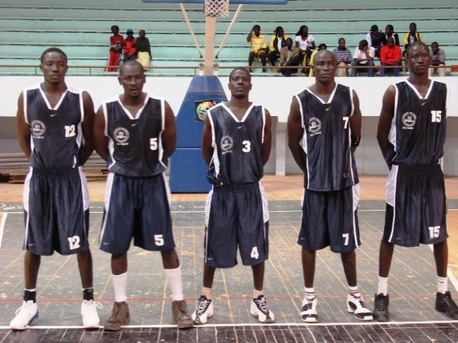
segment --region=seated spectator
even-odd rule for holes
[[[275,31],[271,38],[270,42],[269,49],[268,59],[271,66],[275,66],[276,61],[280,58],[280,52],[283,47],[286,46],[286,40],[288,36],[284,34],[284,29],[280,26],[278,26]]]
[[[300,49],[293,45],[293,40],[290,38],[286,38],[286,46],[283,47],[280,52],[280,66],[299,66],[300,54]],[[291,76],[292,73],[297,73],[298,69],[290,68],[282,68],[281,73],[285,76]]]
[[[409,32],[405,33],[403,41],[404,47],[404,51],[403,55],[405,55],[405,53],[409,45],[416,41],[424,42],[423,38],[421,34],[417,32],[417,28],[416,23],[411,22],[409,26]]]
[[[107,62],[107,66],[105,69],[106,72],[115,72],[118,70],[118,66],[120,61],[123,49],[124,41],[124,37],[119,34],[119,28],[116,24],[111,27],[111,32],[114,34],[110,38],[109,58]]]
[[[375,49],[369,46],[367,40],[361,40],[356,48],[353,56],[352,67],[352,76],[357,76],[358,73],[363,72],[367,72],[368,76],[374,76],[374,63]],[[369,67],[367,68],[357,68],[359,67]]]
[[[129,28],[126,32],[127,36],[124,41],[125,43],[123,47],[123,54],[124,52],[123,58],[124,62],[130,60],[136,60],[137,56],[137,43],[136,38],[133,37],[133,30]]]
[[[137,60],[143,67],[146,72],[149,68],[150,62],[152,59],[151,49],[149,40],[146,36],[145,30],[140,30],[139,33],[139,37],[137,40],[137,49],[138,55]]]
[[[375,56],[379,58],[380,56],[380,50],[384,43],[382,34],[379,30],[378,26],[376,25],[372,25],[369,33],[367,33],[366,38],[367,43],[368,41],[368,46],[373,47],[375,50]]]
[[[430,51],[431,61],[431,66],[429,70],[429,76],[433,75],[434,71],[438,72],[439,76],[445,76],[446,72],[445,68],[436,68],[439,66],[445,66],[445,53],[443,49],[439,48],[439,44],[437,42],[433,42],[431,45]]]
[[[394,25],[388,24],[385,29],[385,31],[386,32],[382,33],[382,42],[384,46],[389,38],[393,38],[396,45],[400,46],[400,43],[398,34],[394,32],[394,27],[392,26]]]
[[[295,39],[295,44],[300,50],[300,65],[309,65],[311,55],[313,51],[316,47],[314,39],[312,35],[308,33],[308,28],[306,25],[302,25],[299,30],[296,34]],[[305,58],[305,63],[304,61]]]
[[[338,47],[332,51],[336,59],[337,65],[337,69],[336,73],[338,77],[343,77],[347,76],[347,66],[351,63],[352,59],[352,56],[350,51],[346,46],[346,42],[344,38],[339,38],[338,43]]]
[[[267,66],[266,65],[266,37],[261,33],[261,29],[260,25],[254,25],[251,30],[247,37],[247,42],[249,42],[251,46],[248,62],[249,62],[249,67],[250,72],[252,71],[251,67],[253,62],[255,58],[259,58],[263,67]],[[263,68],[262,72],[268,71],[264,68]]]
[[[313,67],[313,62],[314,56],[319,52],[317,51],[323,50],[327,50],[327,48],[326,44],[322,43],[320,45],[319,43],[318,49],[313,51],[310,57],[310,61],[308,65],[309,67],[309,77],[313,77],[314,76]]]
[[[387,39],[387,44],[381,48],[380,58],[381,66],[380,72],[380,76],[385,76],[385,68],[388,71],[392,71],[392,76],[399,76],[399,72],[401,64],[402,52],[401,48],[395,44],[393,36]],[[397,68],[388,69],[383,66],[391,66]]]

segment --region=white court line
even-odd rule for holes
[[[375,321],[357,322],[337,322],[315,323],[292,322],[290,323],[274,323],[270,324],[258,323],[251,323],[217,324],[209,324],[194,326],[195,329],[201,328],[236,327],[248,327],[246,326],[267,328],[272,327],[282,327],[301,326],[313,328],[319,326],[357,326],[362,325],[367,326],[406,325],[435,324],[454,323],[458,323],[458,320],[430,321],[404,321],[406,322],[399,321],[379,322]],[[131,329],[140,328],[169,328],[176,329],[177,325],[167,325],[123,325],[122,328],[127,328]],[[35,329],[33,330],[42,329],[83,329],[83,326],[30,326],[26,329]],[[0,326],[0,330],[9,330],[10,326]],[[101,325],[99,329],[104,329]]]
[[[8,213],[2,212],[2,219],[0,223],[0,247],[1,249],[3,235],[4,231],[5,223],[6,225],[6,220]]]

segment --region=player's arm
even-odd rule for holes
[[[306,172],[305,168],[304,153],[301,146],[300,147],[300,142],[303,136],[304,130],[302,126],[301,114],[299,104],[297,98],[293,97],[290,108],[290,112],[288,116],[287,123],[288,145],[290,150],[297,165],[305,172]]]
[[[269,158],[271,150],[272,140],[272,135],[271,128],[272,126],[271,121],[271,117],[269,112],[266,108],[265,113],[265,119],[264,134],[264,138],[261,149],[261,159],[264,166],[267,162]]]
[[[166,100],[165,103],[165,121],[164,130],[162,133],[162,143],[165,154],[169,157],[173,154],[176,148],[176,142],[177,138],[175,118],[174,112]]]
[[[82,148],[83,150],[82,159],[81,163],[84,164],[90,156],[94,150],[94,140],[93,136],[94,128],[94,121],[95,115],[93,102],[91,96],[87,92],[83,92],[82,97],[83,95],[84,119],[82,125],[83,140],[83,144]]]
[[[377,133],[377,140],[383,156],[385,158],[388,151],[389,145],[389,134],[394,113],[395,93],[395,89],[392,84],[387,90],[383,96],[381,113],[379,119]]]
[[[94,129],[93,133],[95,149],[98,154],[106,161],[109,153],[108,146],[109,142],[109,138],[105,134],[105,125],[106,125],[104,113],[102,105],[100,106],[95,116],[94,125]]]
[[[353,91],[353,104],[354,110],[353,114],[350,118],[351,140],[352,153],[353,152],[355,152],[356,148],[359,146],[361,138],[362,116],[359,99],[355,91]]]
[[[210,164],[213,154],[214,148],[213,150],[212,141],[212,132],[210,120],[208,115],[207,114],[205,121],[204,127],[202,135],[202,154],[204,159],[208,166],[208,164]]]
[[[17,116],[16,118],[17,122],[17,130],[19,142],[20,146],[27,158],[30,158],[31,151],[30,140],[30,127],[28,123],[27,123],[25,119],[24,107],[24,103],[23,93],[21,93],[18,99],[18,103]]]

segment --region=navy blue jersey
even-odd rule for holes
[[[307,189],[315,191],[330,191],[341,190],[359,183],[354,157],[351,148],[351,135],[350,118],[354,112],[352,88],[338,84],[337,84],[327,103],[307,89],[296,95],[301,111],[304,133],[300,143],[305,154],[305,163],[304,184]]]
[[[39,85],[32,88],[25,89],[23,93],[25,121],[30,125],[31,140],[30,145],[31,149],[30,162],[30,167],[38,169],[69,169],[78,167],[81,163],[82,143],[82,133],[81,124],[84,119],[84,107],[82,95],[82,91],[68,87],[67,91],[63,93],[59,101],[53,109]]]
[[[412,84],[407,81],[402,81],[394,84],[396,90],[394,114],[390,131],[389,136],[390,145],[386,156],[386,161],[391,164],[410,166],[422,166],[435,165],[439,164],[444,153],[444,147],[446,132],[446,116],[447,88],[446,84],[440,82],[432,81],[427,93],[424,99]]]
[[[232,112],[223,102],[208,110],[207,114],[211,123],[212,131],[212,144],[214,151],[208,170],[207,176],[211,184],[216,185],[233,185],[257,182],[263,177],[263,165],[261,155],[264,138],[265,118],[265,111],[264,107],[252,104],[247,110],[242,120],[238,120]]]
[[[134,177],[147,177],[157,175],[165,171],[167,166],[168,161],[163,148],[161,135],[164,129],[165,115],[165,103],[163,99],[155,99],[146,95],[144,106],[138,112],[137,116],[134,118],[131,113],[127,110],[118,98],[107,101],[103,105],[103,110],[105,118],[105,134],[109,139],[109,145],[108,168],[111,172],[122,175]]]

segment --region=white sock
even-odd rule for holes
[[[378,289],[377,294],[383,294],[385,297],[388,293],[388,277],[384,277],[378,276]]]
[[[182,286],[181,264],[178,268],[174,269],[164,269],[169,285],[170,289],[172,293],[172,297],[173,301],[182,301],[184,298]]]
[[[360,297],[361,295],[359,289],[360,288],[356,285],[357,286],[348,286],[349,294],[355,297]]]
[[[126,291],[127,287],[127,272],[125,272],[125,273],[117,275],[112,274],[112,279],[115,297],[115,301],[118,302],[125,302],[127,299]]]
[[[315,295],[314,287],[309,288],[305,287],[304,288],[304,298],[308,299],[312,299],[316,296]]]
[[[447,277],[443,277],[437,276],[437,288],[439,293],[445,294],[448,290],[448,279]]]
[[[202,295],[203,295],[209,300],[213,299],[212,298],[212,288],[207,287],[203,287],[202,290]]]
[[[263,295],[263,291],[262,290],[258,290],[254,289],[253,296],[254,299],[258,298],[260,295]]]

